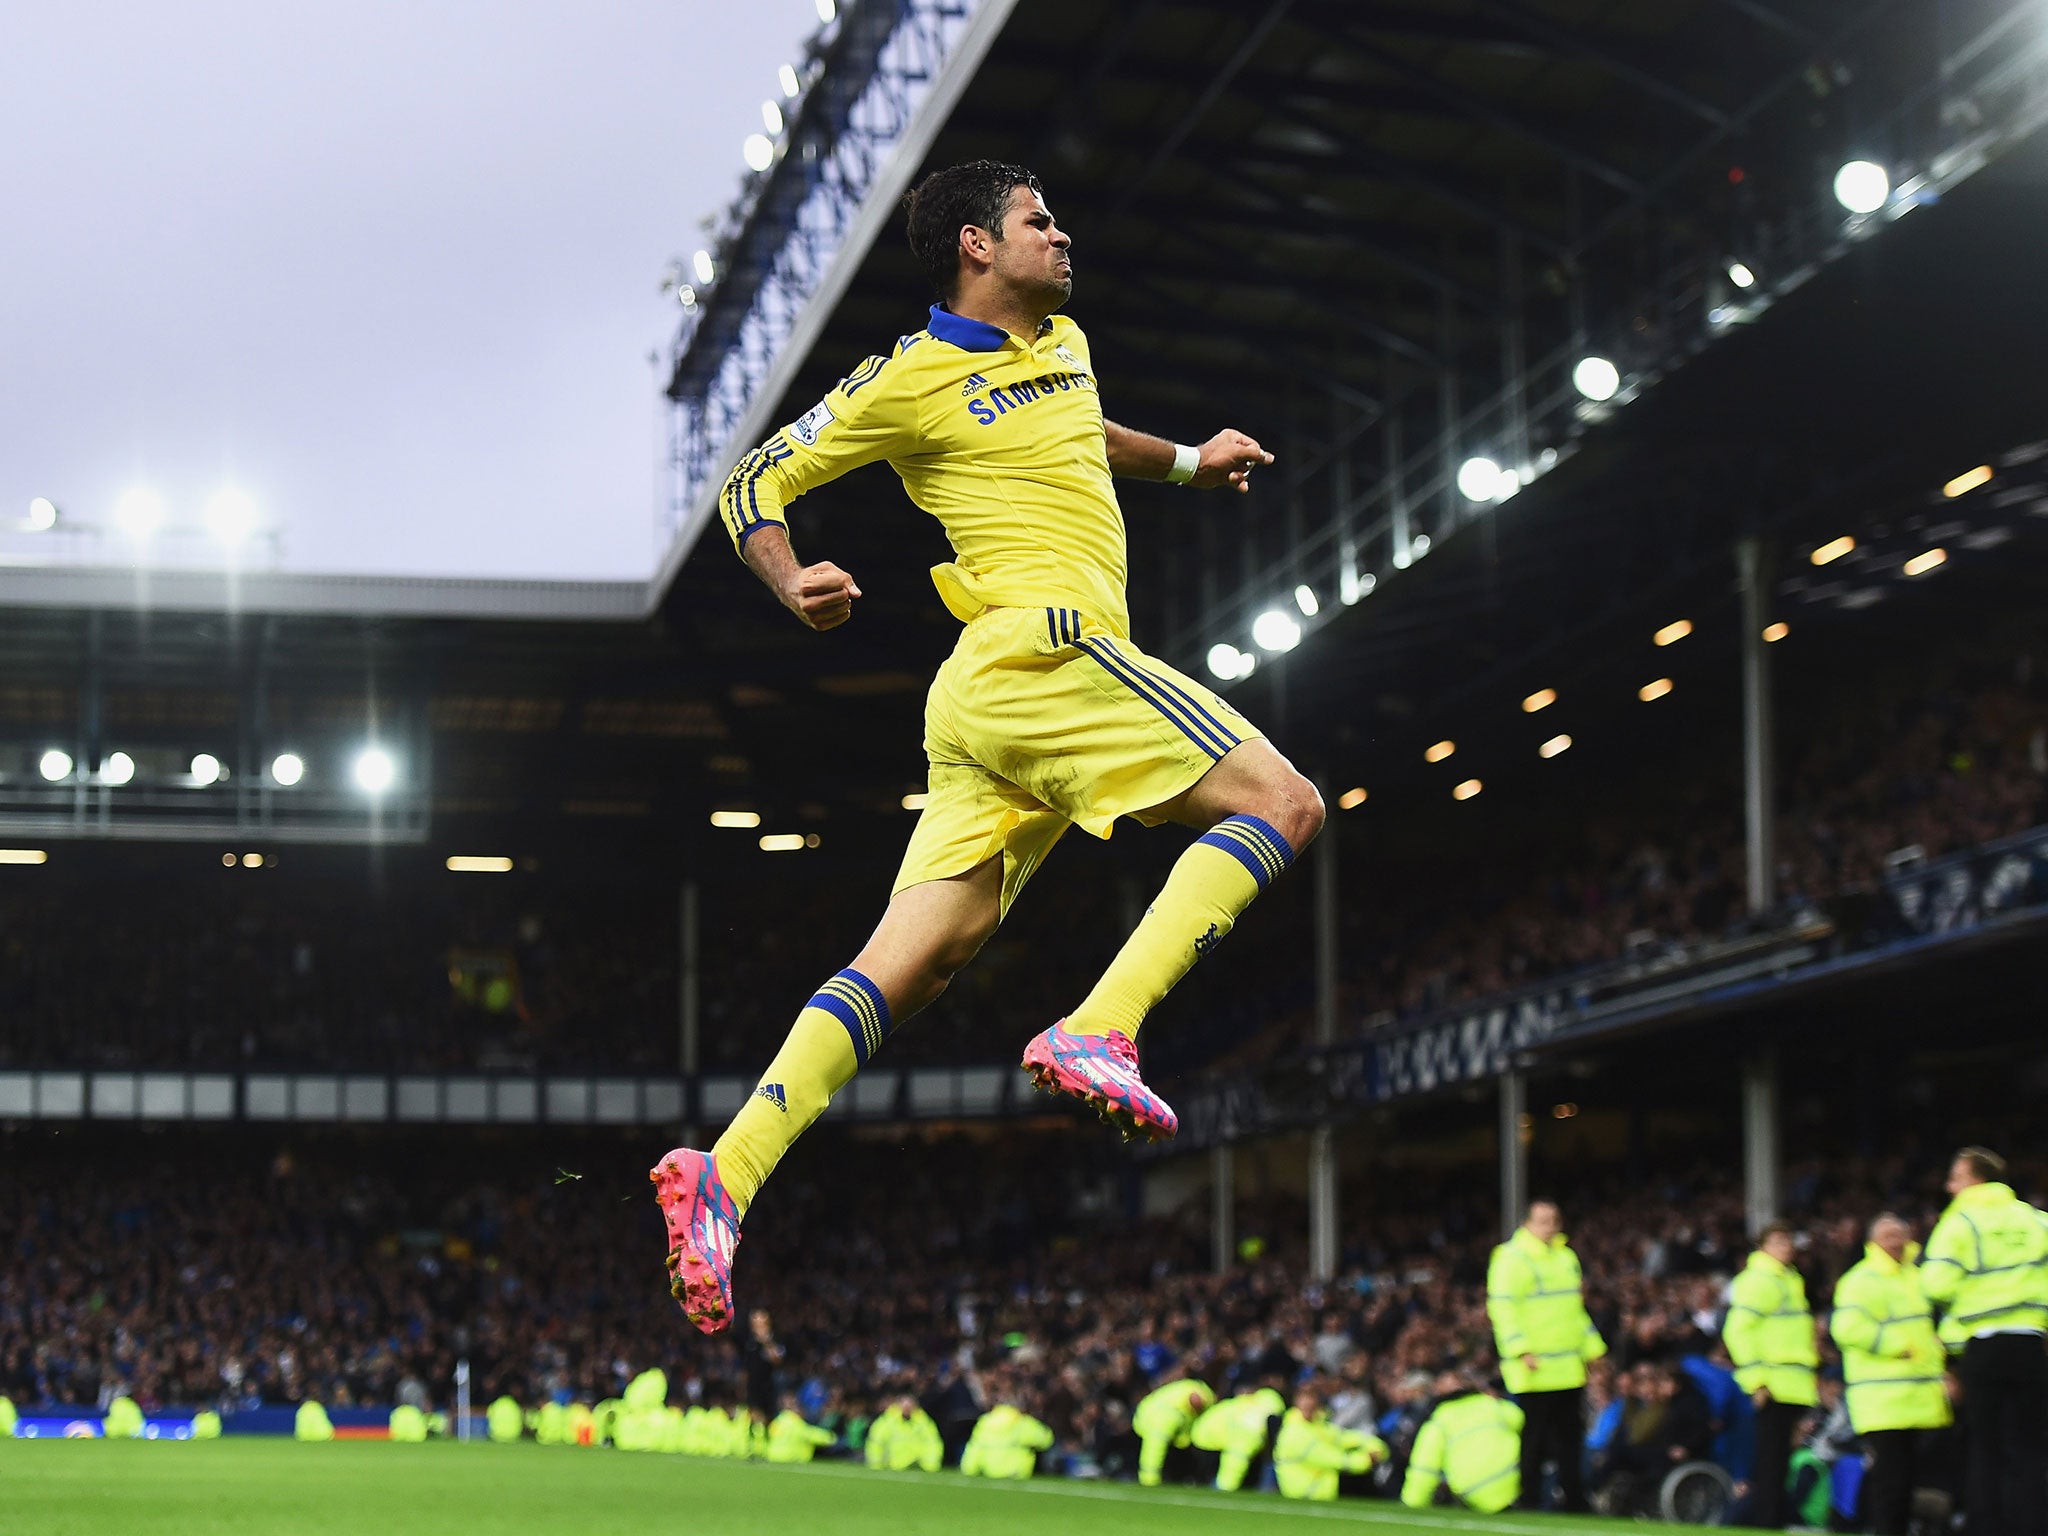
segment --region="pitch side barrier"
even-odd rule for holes
[[[1302,1128],[1362,1108],[1497,1078],[1524,1054],[1647,1025],[1672,1023],[1757,999],[1762,994],[1901,962],[2022,927],[2048,924],[2048,826],[1929,863],[1902,849],[1880,895],[1794,906],[1769,926],[1738,937],[1648,946],[1622,959],[1530,987],[1382,1027],[1332,1048],[1286,1056],[1259,1075],[1175,1092],[1180,1134],[1160,1154],[1196,1151],[1236,1139]]]

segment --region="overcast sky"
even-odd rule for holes
[[[744,170],[739,147],[817,20],[814,0],[598,0],[594,3],[186,0],[171,4],[68,2],[10,6],[0,64],[0,528],[47,495],[71,523],[106,522],[127,487],[158,490],[174,523],[196,524],[206,497],[233,483],[282,531],[285,570],[632,579],[652,571],[660,421],[650,350],[665,349],[677,311],[656,289],[666,261],[701,244],[700,219],[732,199]]]

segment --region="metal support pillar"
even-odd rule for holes
[[[1529,1201],[1529,1133],[1527,1127],[1527,1083],[1523,1071],[1510,1069],[1500,1079],[1499,1102],[1499,1160],[1502,1240],[1507,1240],[1525,1217]]]
[[[1741,645],[1743,716],[1743,771],[1745,795],[1747,909],[1753,915],[1768,911],[1775,903],[1774,792],[1774,718],[1767,646],[1762,633],[1768,621],[1769,558],[1759,537],[1747,535],[1739,539],[1736,550],[1742,618]]]
[[[1751,1236],[1780,1215],[1782,1206],[1782,1160],[1778,1057],[1775,1048],[1765,1047],[1743,1062],[1742,1081],[1743,1154],[1746,1215]]]
[[[1333,827],[1320,838],[1313,852],[1316,1005],[1314,1019],[1314,1042],[1321,1049],[1335,1043],[1339,1007],[1338,958],[1338,838]],[[1311,1131],[1308,1154],[1309,1269],[1312,1280],[1328,1280],[1336,1274],[1338,1254],[1338,1186],[1333,1127],[1327,1120]]]
[[[1212,1152],[1212,1199],[1211,1206],[1212,1266],[1217,1275],[1228,1273],[1235,1256],[1236,1240],[1234,1227],[1235,1207],[1234,1147],[1226,1141],[1217,1143]]]
[[[687,878],[681,885],[679,904],[679,1070],[684,1080],[684,1143],[695,1142],[696,1129],[694,1109],[700,1063],[701,994],[700,989],[701,949],[700,894],[696,880]]]

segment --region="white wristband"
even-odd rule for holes
[[[1176,444],[1174,463],[1164,476],[1168,484],[1186,484],[1193,478],[1199,465],[1199,448],[1183,444]]]

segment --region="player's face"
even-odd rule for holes
[[[992,245],[994,273],[1006,284],[1049,314],[1060,308],[1071,295],[1073,285],[1070,237],[1057,224],[1042,199],[1027,186],[1013,187],[1004,220],[1003,239]]]

